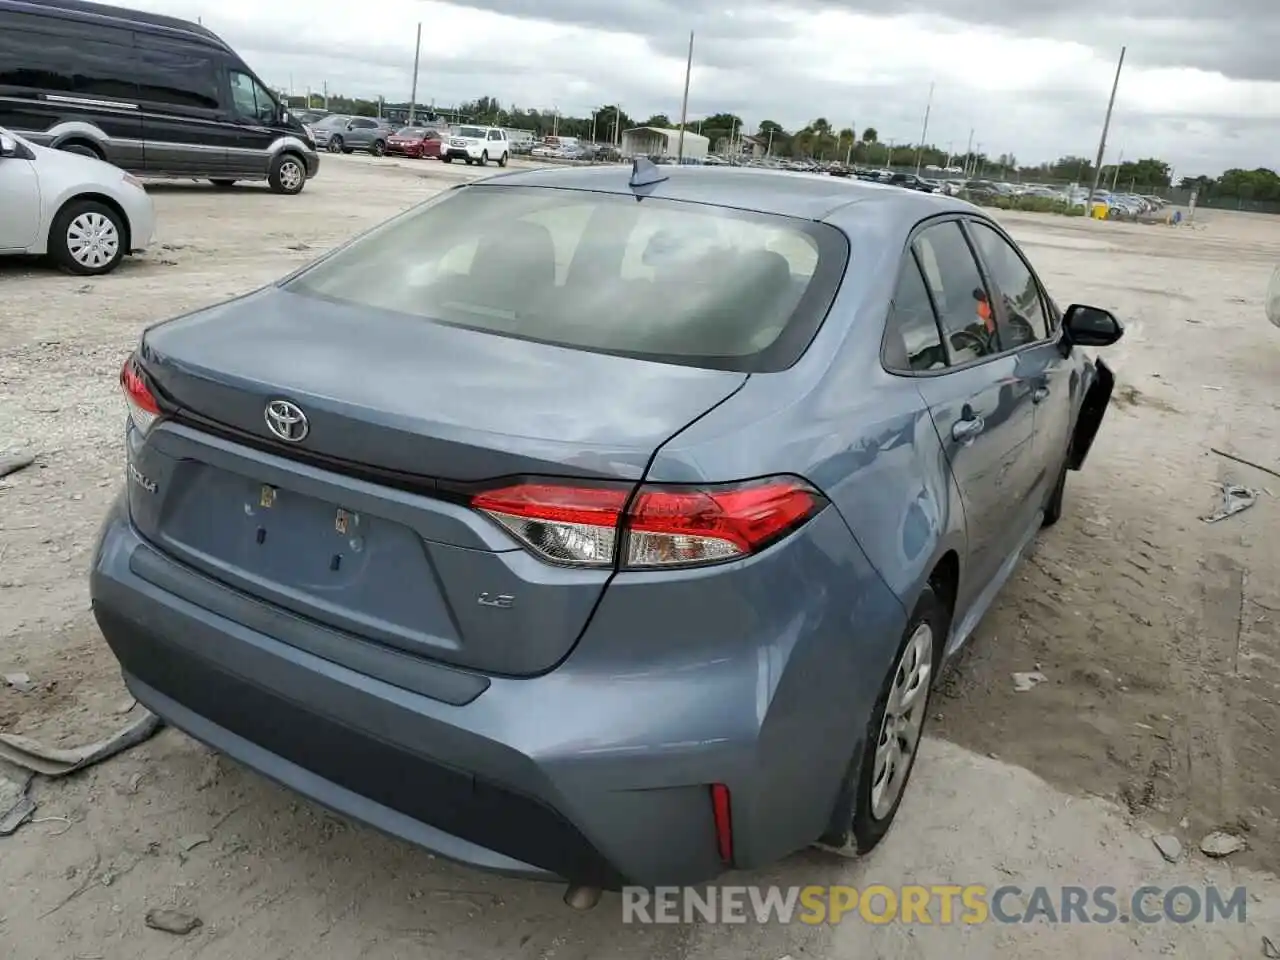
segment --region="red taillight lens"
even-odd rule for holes
[[[131,355],[121,370],[120,380],[131,420],[140,433],[145,435],[160,416],[160,408],[155,398],[139,370],[135,358]]]
[[[757,552],[805,523],[826,501],[812,487],[797,478],[782,477],[737,484],[694,488],[645,485],[631,499],[628,485],[571,485],[548,482],[521,483],[489,491],[472,498],[471,505],[489,515],[541,557],[553,562],[594,567],[612,566],[616,555],[623,569],[648,569],[705,564],[735,559]]]

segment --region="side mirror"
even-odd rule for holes
[[[1100,347],[1113,345],[1123,337],[1124,329],[1119,320],[1108,311],[1100,308],[1079,304],[1072,304],[1065,312],[1063,324],[1067,339],[1074,345]]]
[[[18,155],[18,142],[12,137],[6,134],[0,133],[0,157],[13,157]]]

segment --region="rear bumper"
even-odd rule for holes
[[[802,847],[823,833],[903,625],[901,608],[867,565],[833,510],[826,511],[758,572],[803,603],[826,596],[826,608],[727,618],[736,635],[684,655],[666,627],[646,636],[638,609],[653,606],[652,591],[623,584],[609,591],[580,647],[555,672],[529,679],[488,678],[412,659],[416,670],[438,670],[462,684],[430,688],[430,678],[404,679],[352,669],[345,653],[330,659],[274,637],[306,631],[340,641],[346,636],[284,614],[167,559],[139,537],[120,505],[104,524],[90,582],[94,613],[135,697],[174,726],[321,804],[461,863],[512,875],[602,886],[688,884],[709,880],[725,869],[717,850],[709,783],[726,783],[731,788],[735,867],[761,866]],[[840,584],[801,584],[780,572],[818,554],[836,558]],[[755,621],[765,633],[743,637],[737,626]],[[849,642],[854,623],[868,632],[866,642]],[[678,601],[674,616],[687,618],[688,608]]]

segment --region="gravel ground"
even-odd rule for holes
[[[1280,869],[1280,758],[1273,756],[1280,710],[1279,478],[1210,453],[1212,446],[1280,470],[1280,444],[1273,430],[1280,404],[1280,333],[1263,319],[1264,286],[1280,257],[1280,220],[1210,211],[1193,228],[1152,227],[1011,214],[1003,216],[1058,299],[1109,306],[1128,323],[1126,339],[1107,355],[1119,378],[1118,394],[1085,471],[1070,477],[1066,512],[1004,592],[940,693],[931,741],[895,835],[867,863],[832,863],[802,856],[742,882],[1160,882],[1209,876],[1200,859],[1167,867],[1143,832],[1171,831],[1190,849],[1208,831],[1226,827],[1249,842],[1228,869],[1256,895],[1246,927],[940,928],[622,927],[612,901],[588,915],[565,914],[557,888],[500,880],[438,863],[416,850],[336,820],[172,732],[69,781],[36,784],[41,816],[68,818],[29,825],[0,844],[0,953],[18,958],[303,956],[328,957],[854,957],[1054,956],[1078,948],[1100,956],[1261,956],[1260,934],[1280,945],[1274,881],[1254,872]],[[84,573],[97,524],[120,479],[122,412],[115,376],[145,325],[247,290],[275,278],[362,228],[477,172],[438,163],[326,157],[323,175],[292,199],[250,185],[226,194],[196,183],[155,186],[160,235],[154,248],[107,278],[82,281],[21,261],[0,262],[0,453],[37,453],[37,464],[0,482],[0,673],[29,673],[34,690],[0,689],[0,728],[63,746],[88,741],[117,725],[129,701],[88,611]],[[1215,506],[1216,483],[1232,481],[1263,490],[1253,508],[1214,526],[1197,519]],[[142,927],[145,910],[168,904],[199,913],[206,925],[183,940]],[[1016,693],[1010,674],[1038,669],[1048,680]],[[185,853],[178,838],[205,833],[211,841]]]

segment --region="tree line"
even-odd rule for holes
[[[835,126],[821,116],[794,132],[774,120],[762,120],[746,140],[742,118],[726,112],[689,120],[686,129],[709,138],[711,152],[725,152],[755,143],[760,151],[779,158],[847,162],[869,166],[959,168],[979,177],[1092,185],[1096,165],[1089,157],[1065,156],[1046,164],[1024,165],[1012,154],[989,155],[981,152],[954,152],[934,144],[921,145],[881,141],[876,127]],[[615,104],[604,104],[587,116],[567,116],[554,109],[524,108],[487,96],[448,107],[417,107],[419,114],[429,108],[450,119],[532,131],[537,138],[555,134],[612,143],[626,130],[644,125],[678,130],[679,122],[662,113],[639,119]],[[1216,178],[1204,176],[1180,178],[1177,188],[1198,190],[1203,198],[1280,202],[1280,175],[1267,168],[1253,170],[1231,169]],[[1144,158],[1103,165],[1099,182],[1104,188],[1150,191],[1174,187],[1170,164],[1158,158]],[[406,108],[406,104],[393,105],[330,94],[329,108],[335,112],[374,116],[389,107]]]

